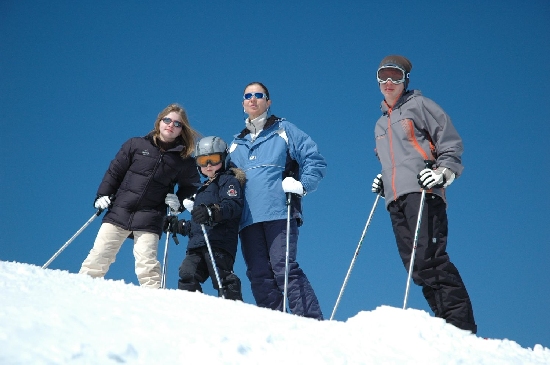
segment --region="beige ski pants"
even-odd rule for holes
[[[86,274],[92,277],[104,277],[120,249],[124,241],[132,232],[121,228],[109,223],[103,223],[100,228],[93,246],[83,263],[79,272],[81,274]],[[135,259],[135,271],[140,285],[144,287],[155,288],[160,288],[161,272],[160,263],[157,258],[159,236],[153,233],[140,231],[133,231],[134,239],[134,245],[133,252]]]

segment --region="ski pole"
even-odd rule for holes
[[[98,216],[102,213],[103,209],[98,209],[90,219],[72,236],[55,254],[42,266],[42,270],[43,269],[47,268],[56,257],[74,240],[91,222]]]
[[[291,202],[291,195],[290,191],[287,195],[286,203],[287,207],[287,215],[286,238],[286,243],[285,266],[284,290],[283,303],[283,307],[282,312],[286,312],[288,288],[289,264],[289,250],[290,228],[290,224]]]
[[[381,196],[380,192],[377,196],[368,218],[357,247],[353,257],[349,268],[339,294],[333,310],[331,315],[330,320],[332,320],[338,307],[340,301],[348,281],[350,275],[360,250],[362,246],[363,240],[366,234],[367,230],[370,225],[373,215]]]
[[[223,293],[223,290],[215,261],[213,253],[206,230],[204,224],[201,224],[201,226],[205,240],[209,253],[213,268],[216,278],[218,284],[219,296],[220,294],[223,299],[225,299],[225,297]],[[211,215],[210,208],[207,207],[210,217]]]
[[[170,233],[166,232],[165,248],[164,252],[162,269],[161,280],[160,288],[165,289],[166,287],[166,281],[167,263],[168,255],[169,241]],[[174,212],[170,209],[169,209],[168,216],[169,217],[172,215],[176,215],[171,213]]]
[[[403,309],[406,309],[408,299],[408,295],[410,286],[410,282],[412,275],[413,268],[417,246],[418,238],[422,217],[425,200],[426,190],[423,188],[422,192],[419,210],[416,226],[411,256],[406,287],[405,296],[404,298]],[[431,168],[435,161],[429,160],[425,160],[426,168]]]
[[[406,287],[406,290],[404,300],[403,309],[406,309],[411,278],[414,264],[417,245],[418,237],[422,216],[425,198],[425,190],[422,191],[420,206],[416,226],[413,244],[411,257],[410,262]]]

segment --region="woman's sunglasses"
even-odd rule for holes
[[[178,127],[182,127],[182,122],[175,120],[172,119],[168,117],[167,117],[160,119],[167,125],[168,125],[173,122],[174,126],[180,128]]]
[[[266,98],[267,100],[267,96],[265,93],[257,92],[255,93],[246,93],[243,95],[243,99],[245,100],[249,100],[253,98],[251,97],[256,97],[254,98],[259,99]]]

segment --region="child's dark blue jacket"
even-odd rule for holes
[[[243,199],[242,188],[246,180],[244,172],[236,168],[232,168],[218,174],[212,179],[207,180],[197,191],[194,202],[195,207],[203,204],[207,206],[216,205],[222,220],[213,226],[205,225],[209,241],[212,247],[218,247],[223,249],[235,257],[237,251],[238,241],[239,224],[243,207]],[[179,226],[181,234],[185,234],[189,236],[188,249],[198,248],[206,245],[201,225],[191,221],[180,222]]]

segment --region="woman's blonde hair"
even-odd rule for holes
[[[176,112],[180,117],[180,121],[183,123],[180,136],[183,141],[184,148],[180,154],[184,158],[191,156],[194,151],[195,142],[201,135],[190,126],[186,111],[181,105],[175,103],[169,105],[161,111],[158,115],[154,125],[153,136],[154,143],[158,145],[158,141],[160,134],[160,124],[162,119],[167,115],[172,112]]]

